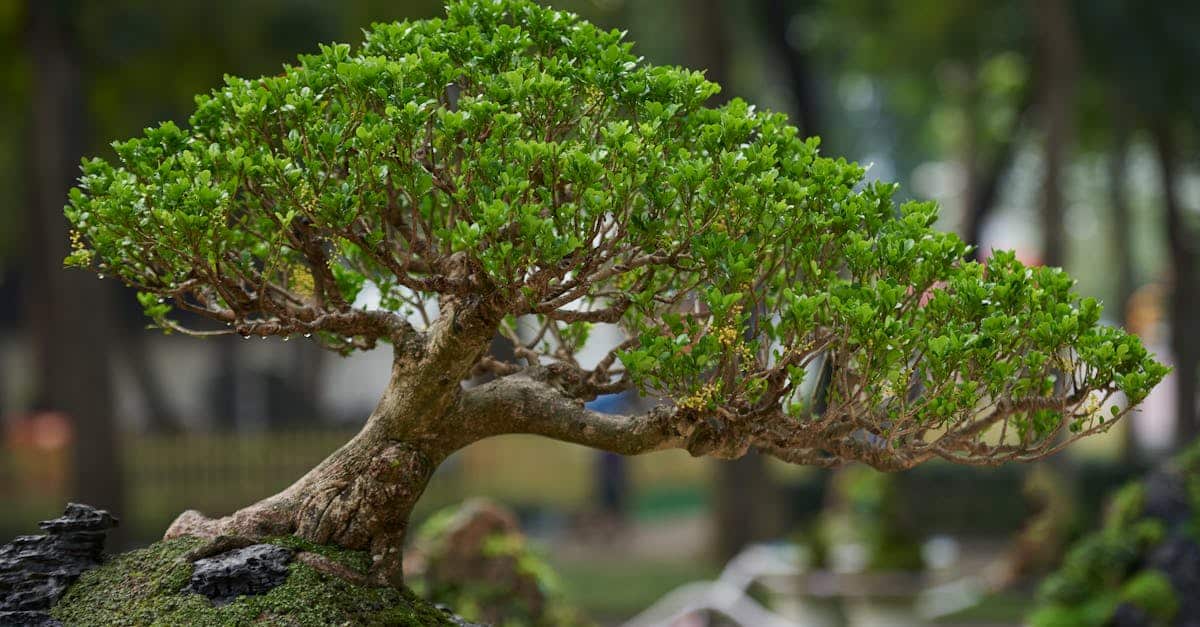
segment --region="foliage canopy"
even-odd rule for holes
[[[764,112],[738,99],[716,109],[704,105],[719,88],[696,71],[645,64],[617,31],[603,31],[572,15],[520,0],[451,2],[444,19],[374,25],[361,46],[329,45],[269,78],[235,78],[201,98],[185,129],[168,122],[115,146],[116,160],[88,159],[66,212],[75,229],[70,265],[88,267],[138,288],[147,314],[166,330],[287,336],[315,334],[326,347],[347,351],[398,338],[410,324],[432,330],[441,314],[486,306],[498,331],[516,344],[514,360],[481,357],[476,367],[504,376],[547,366],[572,375],[568,393],[583,398],[633,385],[675,399],[675,413],[739,434],[740,451],[750,442],[791,461],[822,464],[858,458],[881,467],[903,467],[933,456],[980,463],[1036,457],[1055,448],[1063,427],[1077,435],[1096,432],[1143,399],[1166,372],[1132,335],[1100,324],[1101,306],[1072,292],[1073,281],[1058,268],[1026,268],[1009,252],[995,252],[985,264],[965,260],[966,247],[955,235],[936,231],[934,203],[894,203],[895,184],[867,181],[860,165],[819,155],[817,138],[802,139],[782,114]],[[575,358],[594,324],[620,324],[631,338],[594,367],[582,367]],[[825,359],[833,366],[826,398],[814,399],[811,372]],[[175,310],[227,325],[206,331]]]

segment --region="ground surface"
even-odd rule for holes
[[[204,596],[180,592],[192,573],[192,564],[179,559],[182,555],[200,544],[199,540],[182,538],[158,543],[146,548],[115,556],[98,568],[85,573],[53,609],[52,614],[66,625],[168,625],[213,626],[260,624],[297,626],[320,625],[393,625],[405,627],[454,625],[447,613],[421,600],[409,591],[355,585],[342,578],[325,574],[297,561],[292,561],[287,581],[261,596],[241,597],[226,605],[216,607]],[[360,572],[368,565],[366,554],[300,545],[292,537],[273,541],[296,549],[316,552]]]

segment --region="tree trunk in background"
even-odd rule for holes
[[[778,532],[777,498],[767,470],[764,456],[752,450],[741,458],[731,461],[717,461],[713,492],[716,533],[714,556],[724,563],[749,543],[768,539]],[[722,0],[696,0],[688,6],[692,23],[688,33],[689,55],[695,68],[705,70],[708,79],[722,85],[722,92],[716,95],[710,104],[719,104],[731,99],[731,44]]]
[[[1032,108],[1029,97],[1025,96],[1020,104],[1011,129],[996,147],[992,158],[983,164],[982,151],[977,138],[973,139],[973,145],[968,148],[969,153],[964,160],[967,168],[965,194],[967,204],[963,230],[964,241],[975,248],[970,258],[982,259],[991,252],[982,249],[983,231],[988,219],[998,203],[1000,184],[1011,167],[1015,157],[1018,137]],[[967,112],[974,133],[978,135],[979,111],[973,109]]]
[[[1117,318],[1128,328],[1129,304],[1135,289],[1134,261],[1132,251],[1132,224],[1127,192],[1128,160],[1131,132],[1129,112],[1114,94],[1110,99],[1110,106],[1113,122],[1113,142],[1108,159],[1108,186],[1110,205],[1110,228],[1113,268],[1116,279],[1116,302]],[[1126,463],[1136,463],[1138,459],[1138,447],[1131,419],[1125,419],[1123,427],[1122,455]]]
[[[67,20],[72,11],[69,4],[29,0],[27,7],[29,17],[28,48],[32,65],[32,105],[29,167],[31,172],[28,212],[32,246],[30,292],[41,315],[38,342],[40,400],[46,408],[68,414],[74,429],[72,499],[119,512],[123,510],[117,427],[114,419],[109,360],[109,335],[111,331],[110,291],[89,273],[63,270],[62,261],[68,250],[68,226],[62,212],[68,190],[77,176],[79,160],[85,149],[85,107],[82,76],[77,51],[73,50]]]
[[[1200,416],[1197,416],[1198,368],[1200,364],[1200,331],[1196,327],[1200,314],[1200,268],[1200,246],[1186,221],[1178,189],[1178,159],[1172,137],[1173,129],[1164,121],[1154,128],[1154,141],[1159,160],[1161,183],[1164,201],[1166,235],[1172,272],[1170,312],[1170,346],[1175,360],[1176,394],[1176,447],[1182,447],[1200,435]]]
[[[121,352],[136,384],[141,393],[147,419],[146,428],[149,433],[158,434],[174,434],[180,431],[181,423],[168,398],[150,356],[150,343],[148,339],[153,332],[145,329],[137,329],[125,336],[122,340]]]
[[[760,0],[760,7],[769,45],[785,69],[794,102],[795,115],[792,120],[804,137],[822,134],[817,93],[816,82],[805,54],[793,44],[789,36],[789,30],[795,18],[786,11],[783,0]]]
[[[1039,111],[1044,133],[1043,163],[1044,171],[1041,205],[1043,237],[1042,262],[1049,266],[1062,266],[1066,259],[1065,209],[1063,198],[1063,187],[1070,146],[1074,137],[1074,101],[1077,77],[1078,53],[1074,20],[1068,0],[1031,0],[1037,45]]]

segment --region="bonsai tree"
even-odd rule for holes
[[[402,542],[410,513],[434,470],[450,453],[501,433],[535,434],[627,455],[680,447],[697,456],[735,458],[754,448],[791,463],[833,466],[856,460],[884,470],[904,469],[935,457],[972,465],[1036,459],[1105,428],[1145,397],[1166,372],[1132,335],[1100,325],[1100,305],[1072,294],[1072,280],[1058,268],[1025,268],[1011,253],[997,252],[984,264],[964,260],[968,249],[956,236],[932,229],[938,211],[932,203],[895,203],[896,184],[867,181],[860,165],[819,155],[817,138],[801,138],[784,117],[736,100],[715,109],[704,104],[719,88],[696,71],[645,64],[621,35],[526,0],[466,0],[450,3],[445,19],[375,25],[360,48],[332,44],[267,78],[234,78],[200,98],[186,128],[167,122],[115,146],[116,160],[88,159],[65,212],[74,228],[69,263],[134,286],[149,318],[168,332],[309,338],[342,354],[389,344],[394,355],[389,384],[360,433],[284,491],[221,519],[185,511],[166,535],[298,536],[308,541],[370,551],[378,579],[399,585]],[[673,401],[641,415],[607,415],[584,408],[590,398],[632,387]],[[596,324],[620,325],[629,338],[593,365],[575,358]],[[514,344],[513,359],[493,358],[487,348],[497,334]],[[804,381],[822,362],[831,365],[828,386]],[[490,372],[491,382],[467,388],[463,381]]]

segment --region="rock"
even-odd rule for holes
[[[1110,623],[1112,627],[1152,627],[1155,622],[1144,611],[1128,603],[1123,603],[1116,608]]]
[[[117,526],[118,520],[106,511],[80,504],[69,503],[62,517],[38,523],[47,535],[21,536],[0,547],[0,625],[59,625],[47,613],[82,572],[101,564],[107,531]]]
[[[193,573],[183,591],[200,594],[210,599],[214,605],[224,605],[243,595],[261,595],[282,584],[288,577],[288,566],[294,554],[289,548],[270,544],[256,544],[195,561]]]
[[[1151,554],[1148,560],[1148,566],[1161,571],[1167,575],[1179,604],[1179,610],[1176,616],[1176,625],[1200,625],[1200,546],[1184,534],[1168,536]]]
[[[1149,517],[1160,519],[1166,523],[1169,527],[1190,521],[1192,517],[1185,478],[1173,470],[1160,470],[1150,475],[1144,483],[1145,489],[1144,514]]]

